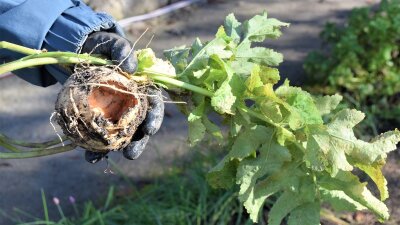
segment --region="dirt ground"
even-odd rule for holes
[[[270,16],[292,24],[284,31],[284,36],[278,40],[270,41],[266,45],[283,53],[286,61],[280,66],[281,74],[296,84],[300,84],[304,76],[301,65],[308,52],[320,46],[318,35],[326,21],[343,21],[353,7],[369,5],[378,2],[369,0],[354,0],[350,1],[336,0],[305,0],[301,1],[287,0],[275,0],[271,1],[251,0],[231,1],[203,4],[179,11],[171,17],[165,17],[146,23],[133,25],[127,29],[129,38],[133,41],[148,27],[147,33],[138,44],[138,48],[146,46],[154,33],[154,38],[149,45],[161,56],[162,50],[190,43],[198,36],[203,40],[211,39],[227,14],[234,12],[239,19],[245,19],[267,10]],[[70,152],[41,158],[20,160],[0,160],[0,208],[9,214],[16,207],[38,216],[42,215],[40,189],[44,189],[48,197],[56,196],[61,199],[61,204],[65,204],[70,194],[80,202],[102,198],[110,184],[123,185],[122,177],[104,172],[107,167],[106,161],[94,165],[84,162],[82,149]],[[45,89],[31,85],[15,77],[10,77],[0,81],[0,132],[19,139],[34,141],[43,141],[55,136],[49,121],[50,116],[53,111],[56,95],[60,88],[59,84]],[[187,151],[186,138],[187,127],[184,118],[173,105],[167,104],[167,116],[161,130],[152,140],[140,159],[135,161],[124,160],[120,154],[113,154],[112,158],[128,177],[138,180],[155,176],[166,170]],[[391,198],[388,202],[393,216],[387,224],[400,224],[399,200],[400,194],[398,189],[400,174],[398,153],[396,157],[391,157],[385,169],[390,187]],[[352,223],[373,224],[370,215],[346,215]],[[13,224],[0,216],[0,224]],[[52,217],[57,215],[55,207],[50,206]]]

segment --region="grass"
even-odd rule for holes
[[[97,224],[104,225],[133,225],[137,224],[144,225],[150,224],[163,225],[199,225],[203,224],[212,225],[243,225],[252,224],[237,198],[237,190],[215,190],[208,185],[205,176],[211,165],[215,165],[217,157],[197,154],[181,166],[176,167],[169,173],[147,184],[143,183],[139,184],[140,188],[131,180],[123,175],[113,162],[113,170],[120,174],[129,185],[128,190],[121,191],[111,186],[106,197],[101,205],[96,205],[89,201],[80,206],[76,205],[74,201],[69,205],[53,204],[47,204],[48,200],[42,191],[42,197],[44,213],[43,218],[36,218],[29,214],[18,209],[13,216],[8,216],[15,224],[26,225],[40,224],[47,225],[72,225],[76,224],[83,225]],[[57,207],[60,215],[57,220],[48,217],[48,207]],[[74,207],[74,215],[64,215],[62,207]],[[258,224],[266,224],[264,217]]]

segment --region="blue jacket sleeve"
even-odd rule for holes
[[[89,34],[95,31],[106,30],[118,33],[122,35],[122,31],[116,24],[112,17],[103,13],[96,13],[91,9],[79,0],[0,0],[0,41],[6,41],[32,48],[39,49],[46,49],[52,51],[65,51],[78,52]],[[23,79],[33,84],[43,86],[48,86],[58,82],[62,83],[68,78],[69,74],[62,67],[56,66],[44,66],[36,68],[23,69],[13,72]],[[8,51],[4,49],[0,51],[0,63],[10,61],[22,57],[22,55]]]

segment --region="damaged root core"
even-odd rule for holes
[[[116,151],[127,146],[138,128],[145,118],[148,106],[147,97],[147,85],[139,83],[122,75],[112,68],[102,67],[88,67],[77,71],[68,79],[58,96],[56,104],[57,120],[63,131],[74,143],[88,150],[96,152],[101,152]]]

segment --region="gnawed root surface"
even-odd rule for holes
[[[146,84],[141,84],[131,80],[110,68],[102,67],[89,67],[74,74],[68,79],[58,96],[56,103],[57,121],[67,136],[76,144],[88,150],[99,152],[115,151],[127,146],[136,130],[145,118],[147,110],[148,104],[146,95],[147,91]]]

